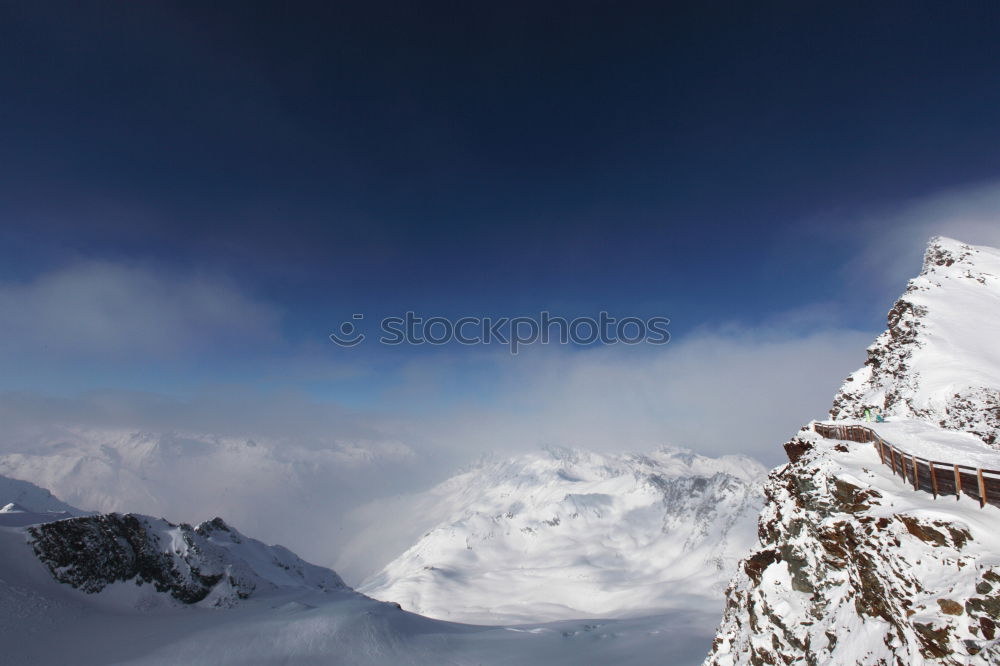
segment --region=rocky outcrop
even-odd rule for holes
[[[728,591],[725,615],[707,664],[722,666],[738,664],[854,664],[891,665],[996,663],[1000,658],[997,624],[1000,620],[1000,562],[995,537],[975,528],[959,514],[952,520],[940,519],[941,511],[924,511],[919,504],[933,502],[922,494],[899,500],[892,479],[878,476],[877,457],[866,445],[841,446],[805,431],[785,446],[796,460],[773,471],[765,487],[767,502],[759,522],[760,545],[743,561]]]
[[[148,584],[184,604],[204,602],[216,606],[228,606],[259,591],[287,587],[306,587],[323,591],[347,588],[334,572],[307,563],[280,546],[268,546],[242,535],[219,518],[194,527],[140,515],[111,513],[63,520],[27,527],[29,541],[36,555],[58,581],[88,593],[98,593],[114,583],[132,581],[139,585]]]

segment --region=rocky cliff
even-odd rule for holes
[[[258,592],[287,588],[306,588],[322,591],[348,589],[334,572],[305,562],[282,546],[269,546],[244,536],[218,518],[194,527],[140,515],[111,513],[49,522],[25,528],[34,553],[58,581],[89,593],[97,593],[118,582],[132,582],[140,586],[146,584],[182,603],[229,606]]]
[[[914,492],[882,465],[872,445],[829,441],[805,430],[785,446],[792,462],[772,472],[765,487],[766,503],[759,522],[760,545],[740,565],[727,594],[726,612],[707,664],[844,664],[897,665],[999,663],[1000,655],[997,626],[1000,621],[1000,509]]]
[[[913,490],[882,463],[873,445],[824,439],[807,427],[784,446],[790,462],[772,471],[765,485],[766,502],[758,524],[759,545],[741,562],[728,589],[726,610],[706,665],[775,664],[914,666],[925,664],[1000,664],[1000,508]],[[882,407],[889,423],[872,425],[885,439],[927,458],[1000,470],[1000,454],[995,450],[1000,432],[1000,351],[995,332],[1000,329],[1000,251],[935,237],[926,252],[923,269],[889,313],[888,327],[869,349],[866,365],[852,375],[836,397],[831,416],[840,422],[860,419],[866,407]]]

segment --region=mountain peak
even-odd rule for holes
[[[942,236],[935,236],[930,239],[925,253],[920,277],[939,276],[958,276],[971,277],[970,273],[975,274],[996,275],[1000,265],[1000,250],[985,246],[976,246],[954,239]]]
[[[983,246],[975,246],[941,236],[930,239],[920,275],[910,281],[906,289],[887,314],[887,328],[868,349],[866,364],[847,379],[836,397],[830,413],[833,419],[861,419],[866,409],[877,407],[889,418],[915,418],[946,428],[968,432],[993,445],[1000,445],[1000,350],[995,342],[996,331],[1000,329],[1000,250]]]
[[[922,270],[888,313],[888,327],[869,348],[867,363],[848,378],[834,401],[831,417],[844,421],[861,419],[866,409],[880,407],[888,422],[869,424],[884,439],[907,453],[900,471],[895,450],[887,461],[869,444],[829,439],[814,428],[805,428],[785,445],[790,462],[771,473],[765,489],[767,500],[759,521],[760,545],[741,563],[727,592],[726,611],[706,666],[793,663],[838,664],[944,664],[999,663],[1000,645],[996,631],[1000,618],[997,507],[938,496],[938,479],[947,478],[950,470],[942,466],[923,468],[933,492],[920,492],[911,485],[920,458],[996,469],[1000,439],[1000,352],[995,337],[1000,321],[1000,251],[937,236],[929,243]]]

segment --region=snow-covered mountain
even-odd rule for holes
[[[217,515],[266,540],[287,544],[306,558],[327,564],[334,562],[344,535],[339,524],[326,530],[315,529],[314,514],[301,510],[308,506],[312,512],[324,512],[353,501],[365,492],[365,479],[376,470],[401,470],[412,454],[407,448],[383,442],[326,442],[307,445],[299,441],[223,436],[192,432],[171,432],[69,428],[54,424],[41,434],[19,437],[0,431],[0,475],[26,480],[47,488],[73,505],[97,513],[139,513],[192,523]],[[374,567],[354,575],[358,579],[378,569]]]
[[[195,527],[128,513],[61,517],[79,512],[40,488],[0,478],[0,492],[14,490],[18,497],[48,511],[33,511],[8,501],[6,514],[36,517],[27,526],[0,526],[0,636],[5,664],[149,665],[348,664],[353,666],[540,663],[569,666],[584,663],[644,664],[669,651],[680,665],[698,664],[711,637],[704,630],[707,616],[694,610],[632,620],[576,621],[512,627],[476,627],[427,619],[354,592],[333,571],[308,564],[281,546],[269,546],[243,535],[218,518]]]
[[[765,471],[760,464],[740,455],[711,459],[681,449],[663,449],[648,455],[607,455],[571,450],[552,450],[485,464],[452,478],[411,501],[431,516],[433,526],[418,542],[359,588],[365,593],[431,617],[490,624],[586,617],[632,617],[675,609],[720,609],[723,591],[735,565],[755,540],[755,520],[762,502],[761,484]]]
[[[760,543],[738,568],[727,594],[727,607],[707,665],[759,664],[1000,664],[1000,509],[970,500],[915,491],[882,463],[873,445],[829,440],[806,428],[785,446],[790,462],[772,471],[765,487],[767,499],[759,524]],[[888,314],[888,328],[870,348],[866,366],[852,375],[837,396],[831,414],[839,422],[856,422],[866,407],[883,406],[888,423],[866,423],[886,440],[920,457],[999,470],[997,397],[1000,393],[1000,344],[995,333],[1000,314],[1000,251],[935,237],[927,250],[923,270]]]
[[[88,515],[88,512],[82,511],[58,499],[49,491],[29,482],[0,476],[0,526],[21,526],[78,516]]]
[[[230,606],[261,592],[302,588],[321,591],[347,590],[343,581],[331,570],[309,564],[281,546],[269,546],[241,534],[218,517],[194,527],[135,514],[104,514],[55,521],[27,527],[28,541],[39,560],[47,566],[55,580],[90,593],[99,592],[117,583],[133,583],[138,587],[146,584],[182,603]]]
[[[919,276],[912,280],[888,314],[888,326],[869,349],[866,364],[850,376],[836,398],[830,415],[835,419],[861,418],[866,407],[880,407],[888,417],[921,419],[943,428],[963,430],[1000,449],[1000,345],[997,341],[1000,328],[1000,250],[967,244],[938,236],[930,241]]]
[[[338,575],[328,569],[308,564],[283,546],[269,546],[245,536],[218,517],[194,527],[136,514],[96,514],[80,511],[33,484],[0,476],[0,501],[11,500],[0,509],[0,527],[19,528],[5,531],[8,538],[22,539],[56,581],[88,593],[97,593],[122,583],[134,583],[137,589],[148,583],[148,590],[137,590],[131,603],[141,607],[164,592],[176,602],[226,607],[264,591],[304,588],[319,591],[348,590]]]

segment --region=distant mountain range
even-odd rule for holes
[[[0,632],[4,663],[23,664],[511,664],[697,664],[716,666],[780,664],[1000,664],[1000,508],[916,491],[882,463],[873,445],[825,438],[808,425],[784,446],[790,462],[769,472],[742,455],[710,458],[672,447],[641,456],[555,449],[478,465],[425,492],[401,499],[425,534],[355,592],[332,570],[308,563],[287,549],[250,538],[219,517],[194,526],[145,515],[108,511],[129,501],[157,503],[157,493],[198,487],[190,505],[213,492],[253,492],[216,473],[230,464],[287,472],[271,481],[277,488],[320,473],[328,462],[248,442],[135,434],[102,444],[98,437],[0,456],[0,471],[36,481],[49,477],[97,512],[80,510],[31,482],[0,476]],[[931,459],[1000,470],[1000,350],[995,333],[1000,323],[1000,251],[936,237],[927,249],[923,269],[889,313],[887,329],[868,350],[868,362],[847,380],[833,402],[831,424],[864,424],[904,448]],[[308,539],[320,539],[342,518],[298,500],[300,488],[271,507]],[[888,419],[883,423],[862,422],[865,411],[877,407]]]
[[[359,588],[368,595],[400,603],[405,609],[441,619],[493,624],[587,617],[628,617],[682,608],[721,609],[722,593],[737,562],[756,540],[755,520],[763,501],[761,483],[767,470],[743,455],[711,459],[682,449],[663,449],[647,455],[627,454],[605,455],[582,451],[555,449],[483,465],[447,481],[411,501],[433,515],[434,525],[418,542]]]

